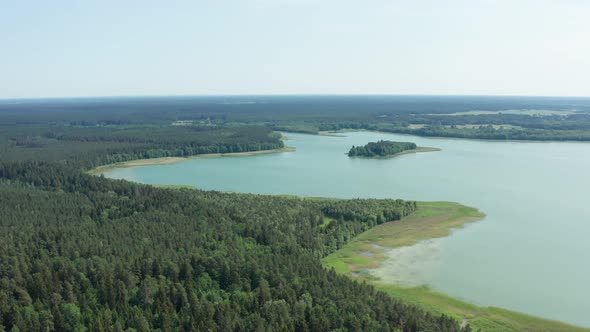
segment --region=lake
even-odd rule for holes
[[[441,139],[369,132],[352,132],[343,137],[318,136],[287,133],[287,145],[296,147],[298,151],[242,157],[198,158],[175,164],[114,169],[107,172],[106,176],[145,183],[193,185],[199,188],[225,191],[347,198],[396,198],[427,201],[454,201],[478,208],[488,216],[484,219],[454,232],[451,236],[391,251],[390,258],[374,273],[383,279],[408,285],[424,284],[447,294],[482,305],[492,305],[584,326],[590,326],[589,304],[590,294],[590,265],[586,259],[590,246],[590,143],[558,142],[502,142],[455,139]],[[419,146],[436,147],[443,151],[403,155],[390,159],[364,159],[348,158],[345,154],[352,145],[361,145],[380,139],[416,142]]]

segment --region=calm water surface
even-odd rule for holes
[[[426,284],[437,290],[482,305],[492,305],[590,327],[590,262],[587,258],[590,248],[590,143],[497,142],[453,139],[438,139],[357,131],[343,137],[335,137],[288,134],[288,145],[296,147],[297,152],[250,156],[194,159],[177,164],[115,169],[108,172],[106,176],[153,184],[173,184],[194,185],[200,188],[242,192],[349,198],[364,197],[454,201],[479,208],[487,217],[442,239],[427,241],[415,246],[391,251],[389,260],[375,273],[384,279],[402,283]],[[379,139],[412,141],[421,146],[439,147],[443,151],[406,155],[387,160],[349,159],[345,154],[352,145],[362,145]]]

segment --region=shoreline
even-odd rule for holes
[[[464,206],[458,203],[450,202],[417,202],[418,208],[414,213],[397,221],[387,222],[377,226],[355,237],[342,248],[323,259],[328,266],[333,267],[339,272],[361,276],[365,275],[364,270],[378,268],[387,257],[383,254],[389,249],[412,246],[422,241],[449,236],[453,230],[460,229],[469,223],[482,220],[486,216],[475,208]]]
[[[389,159],[397,157],[402,155],[418,153],[429,152],[435,152],[442,151],[442,149],[440,148],[428,147],[417,147],[416,149],[408,150],[397,153],[392,155],[384,156],[364,157],[366,156],[354,156],[350,158],[372,159]]]
[[[201,154],[185,157],[164,157],[158,158],[138,159],[122,162],[99,166],[86,172],[87,173],[93,175],[97,175],[116,168],[123,168],[147,166],[173,164],[193,159],[206,158],[231,157],[238,157],[258,155],[285,152],[295,152],[297,148],[285,146],[285,147],[277,149],[242,152],[226,153],[219,153]]]
[[[476,209],[452,202],[417,202],[418,208],[414,213],[397,221],[388,222],[377,226],[353,238],[339,250],[322,259],[322,264],[328,269],[332,268],[338,273],[360,282],[370,283],[379,290],[404,303],[415,305],[431,313],[448,315],[465,324],[469,324],[473,330],[481,329],[487,331],[590,331],[589,329],[550,319],[492,306],[481,306],[432,289],[427,286],[407,286],[390,282],[385,282],[372,274],[371,270],[379,267],[388,257],[386,251],[403,247],[409,247],[424,241],[448,236],[454,231],[474,222],[478,222],[485,218],[485,214]]]

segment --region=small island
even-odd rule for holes
[[[414,142],[399,142],[383,140],[376,142],[371,142],[363,146],[352,146],[348,153],[348,157],[357,157],[378,158],[393,157],[399,155],[408,153],[440,151],[438,148],[422,147],[418,147]]]

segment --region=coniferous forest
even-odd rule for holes
[[[355,330],[458,330],[457,322],[445,317],[433,317],[374,290],[372,286],[361,284],[322,267],[318,259],[337,249],[357,234],[381,222],[401,217],[415,210],[414,202],[390,200],[345,201],[317,200],[186,190],[171,190],[90,176],[59,165],[41,162],[2,163],[0,170],[1,227],[0,312],[3,328],[8,331],[73,331],[162,330],[213,331],[292,330],[302,331]],[[334,219],[327,227],[320,227],[326,215]]]
[[[415,202],[390,199],[337,200],[296,198],[182,189],[167,189],[89,175],[86,171],[100,165],[141,158],[194,155],[203,153],[266,150],[284,146],[280,136],[268,126],[252,124],[230,124],[205,113],[189,125],[171,125],[167,120],[149,121],[151,115],[109,113],[83,109],[76,113],[48,109],[34,116],[25,112],[0,112],[0,331],[412,331],[451,331],[470,330],[449,317],[432,315],[322,266],[320,259],[340,248],[358,234],[379,224],[406,216],[416,209]]]

